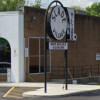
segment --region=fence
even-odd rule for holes
[[[100,65],[99,64],[97,65],[90,65],[76,66],[68,66],[68,78],[79,78],[86,77],[99,76],[100,74]]]
[[[0,74],[7,74],[7,68],[0,68]]]

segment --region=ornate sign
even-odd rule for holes
[[[59,40],[63,39],[66,33],[67,29],[67,18],[66,13],[63,7],[58,5],[54,7],[53,7],[50,14],[50,26],[53,38],[57,40]]]
[[[65,87],[67,91],[67,53],[68,47],[67,38],[68,22],[68,12],[64,7],[60,1],[56,0],[52,1],[54,2],[51,2],[46,11],[45,18],[45,25],[44,23],[45,27],[45,49],[44,56],[45,54],[44,64],[45,68],[44,66],[45,78],[45,82],[44,80],[45,85],[43,86],[45,86],[44,90],[46,94],[47,90],[47,68],[48,64],[47,66],[47,50],[49,46],[49,50],[65,50],[64,57],[65,55],[65,77],[66,75],[65,80]],[[48,35],[54,39],[58,40],[62,40],[63,38],[63,42],[52,42],[52,39],[51,42],[48,43],[47,38],[47,32],[48,34]],[[54,7],[54,3],[56,4]],[[66,37],[66,38],[63,37],[67,36]]]

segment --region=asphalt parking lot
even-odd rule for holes
[[[6,92],[9,91],[10,87],[0,87],[0,97],[3,97],[3,94],[4,96]],[[0,100],[1,100],[1,99],[0,98]]]
[[[0,83],[0,100],[100,100],[100,86],[98,85],[88,85],[72,84],[68,84],[68,90],[65,90],[61,87],[63,87],[63,84],[57,83],[48,83],[48,91],[45,95],[44,90],[44,83],[30,83],[24,82],[26,83]]]
[[[0,100],[5,100],[3,99],[12,100],[21,99],[19,100],[24,99],[25,100],[25,98],[21,95],[25,92],[30,91],[35,91],[35,90],[40,88],[32,87],[0,87]],[[27,99],[28,99],[28,98],[27,97]]]
[[[40,88],[34,87],[0,87],[0,100],[100,100],[100,89],[86,92],[74,94],[73,96],[73,94],[68,96],[68,95],[59,96],[53,97],[28,97],[26,98],[27,97],[22,97],[22,93],[26,91],[27,92],[28,91],[32,91],[30,90],[35,91],[37,89],[41,88],[39,87]]]
[[[61,96],[57,97],[59,96],[55,97],[37,97],[31,98],[33,97],[27,98],[22,97],[22,93],[26,91],[32,90],[33,91],[39,88],[34,87],[36,88],[31,87],[33,88],[29,88],[17,87],[0,87],[0,100],[99,100],[100,98],[100,89],[98,90],[91,91],[82,93],[80,93],[68,96],[64,95],[66,96]],[[3,97],[4,96],[6,97]]]

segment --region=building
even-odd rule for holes
[[[10,81],[14,82],[18,82],[20,81],[20,82],[25,80],[25,78],[24,80],[25,76],[24,72],[25,74],[24,59],[24,29],[23,22],[24,24],[23,17],[23,13],[21,12],[0,12],[0,37],[1,41],[0,46],[0,51],[1,53],[0,60],[1,80],[7,80],[7,69],[11,69],[11,72],[10,70],[8,77],[9,75],[9,79],[8,81],[12,80]]]
[[[15,82],[30,81],[34,82],[39,81],[44,81],[44,23],[45,9],[40,9],[29,7],[25,7],[19,12],[0,12],[0,35],[1,39],[3,39],[8,42],[10,49],[10,54],[11,60],[9,60],[9,63],[11,63],[11,66],[5,68],[11,68],[10,75],[11,73],[11,82]],[[73,78],[86,77],[95,76],[99,76],[100,74],[100,45],[99,47],[100,41],[100,34],[99,36],[100,31],[99,27],[100,23],[100,17],[91,16],[87,15],[80,14],[76,14],[75,17],[75,31],[77,34],[77,40],[76,42],[68,41],[68,77],[69,79]],[[49,82],[53,79],[64,79],[65,77],[65,64],[64,51],[58,50],[51,50],[53,51],[48,50],[47,56],[48,62],[47,71],[48,69],[47,78]],[[1,77],[0,81],[7,81],[8,77],[7,76],[7,72],[6,72],[2,70],[6,67],[2,67],[0,77]],[[48,37],[48,41],[56,41],[52,39]],[[3,62],[3,60],[0,61]],[[5,60],[4,63],[6,62]]]

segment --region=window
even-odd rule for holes
[[[43,73],[44,71],[44,38],[40,37],[36,38],[35,37],[31,37],[30,39],[29,37],[29,73]],[[47,71],[50,72],[50,51],[48,51],[47,56],[47,63],[48,67],[47,65]]]
[[[11,67],[10,62],[11,64],[11,53],[10,46],[7,40],[6,40],[2,38],[0,38],[0,73],[7,73],[7,68],[10,68]]]

